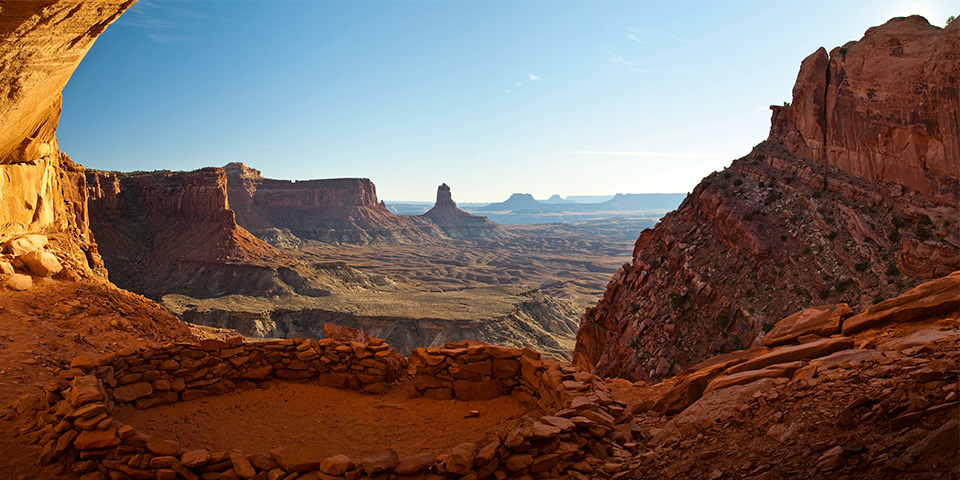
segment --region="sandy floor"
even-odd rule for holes
[[[410,385],[378,396],[308,384],[288,382],[268,382],[262,388],[141,410],[126,405],[113,415],[144,433],[178,441],[183,448],[205,448],[215,451],[238,450],[248,454],[265,452],[280,445],[298,443],[324,443],[330,445],[328,455],[345,454],[353,457],[364,451],[391,448],[401,456],[425,452],[441,454],[464,442],[481,440],[493,425],[508,426],[524,412],[518,403],[509,396],[482,402],[438,401],[421,398],[408,399]],[[478,418],[463,418],[471,410],[481,411]]]

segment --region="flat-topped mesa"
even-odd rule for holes
[[[223,169],[210,167],[190,172],[163,171],[126,173],[90,170],[85,173],[89,198],[91,225],[104,252],[104,259],[112,280],[118,285],[149,296],[171,293],[184,293],[201,296],[219,292],[213,271],[227,263],[274,257],[277,251],[237,225],[227,197],[227,179]],[[198,275],[204,268],[208,275]]]
[[[4,2],[0,16],[0,242],[26,233],[42,233],[58,239],[61,259],[84,275],[95,272],[102,274],[102,267],[86,222],[86,195],[81,168],[60,152],[55,134],[61,109],[61,92],[75,69],[101,32],[134,2],[127,0],[108,0],[88,2],[46,0],[42,1]]]
[[[791,105],[773,108],[770,138],[726,169],[706,176],[675,211],[665,216],[655,228],[644,230],[636,241],[633,258],[613,276],[602,299],[581,318],[573,360],[599,374],[646,380],[666,378],[710,356],[760,344],[766,328],[790,314],[814,305],[847,304],[856,311],[897,295],[916,284],[960,269],[960,234],[955,227],[960,189],[960,86],[960,21],[942,29],[931,26],[921,17],[897,18],[867,31],[861,40],[827,52],[822,48],[802,62]]]
[[[476,216],[459,209],[453,200],[450,187],[444,183],[438,187],[437,200],[433,208],[426,212],[421,217],[437,225],[449,238],[470,238],[474,239],[481,238],[503,238],[510,235],[496,223],[483,216]]]
[[[241,163],[235,162],[225,165],[229,203],[236,214],[237,222],[252,233],[268,241],[296,239],[363,244],[374,242],[401,243],[417,242],[444,235],[434,225],[420,221],[414,217],[401,217],[390,212],[377,198],[375,185],[367,178],[348,178],[296,181],[263,178],[260,172]]]
[[[792,153],[819,163],[833,166],[864,179],[895,183],[945,204],[956,205],[960,199],[957,178],[960,167],[960,90],[956,67],[960,61],[960,22],[954,22],[942,29],[931,25],[921,16],[891,19],[882,26],[869,29],[861,41],[853,41],[827,52],[823,47],[802,61],[790,105],[772,107],[773,115],[769,139],[783,142]]]

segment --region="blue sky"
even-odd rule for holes
[[[375,181],[380,198],[388,200],[433,200],[437,184],[448,183],[457,201],[500,201],[516,191],[537,196],[690,191],[704,175],[724,167],[767,136],[770,114],[767,106],[788,101],[801,60],[822,45],[828,49],[860,38],[865,30],[894,16],[918,13],[940,27],[951,13],[946,1],[587,1],[139,1],[101,36],[64,90],[64,107],[58,134],[62,151],[89,168],[116,170],[188,170],[241,160],[269,177],[291,179],[366,177]]]

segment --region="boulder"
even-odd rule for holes
[[[810,334],[826,337],[839,333],[842,321],[855,314],[846,303],[841,304],[818,306],[805,309],[795,313],[778,322],[764,338],[762,345],[772,347],[792,343],[802,336]]]
[[[4,251],[15,256],[23,255],[29,252],[42,249],[47,244],[48,240],[46,236],[37,234],[29,234],[8,241],[4,243],[3,248]]]
[[[5,286],[10,289],[16,291],[24,291],[30,289],[33,284],[33,280],[29,275],[17,274],[12,274],[6,279]]]
[[[30,271],[39,276],[46,277],[54,275],[58,273],[62,270],[62,266],[56,256],[50,253],[38,250],[35,250],[18,257],[26,266]]]

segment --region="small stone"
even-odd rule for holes
[[[181,462],[188,467],[194,467],[201,466],[210,461],[211,457],[210,452],[205,449],[194,449],[196,450],[191,450],[184,453],[181,458]]]
[[[234,470],[239,477],[243,479],[249,479],[257,474],[256,470],[244,455],[237,453],[230,453],[230,459],[233,466]]]
[[[15,271],[13,267],[10,263],[6,262],[0,262],[0,274],[2,274],[11,275],[15,273]]]
[[[367,474],[371,475],[394,468],[399,462],[399,458],[395,451],[391,449],[385,449],[376,451],[365,452],[360,455],[360,463],[363,469]]]
[[[399,475],[412,475],[426,470],[436,462],[436,456],[430,453],[421,453],[423,454],[414,455],[401,458],[393,471],[394,474]]]
[[[324,473],[330,475],[342,475],[355,467],[355,463],[347,456],[342,454],[331,457],[329,457],[321,461],[319,465],[319,470]]]
[[[181,450],[179,444],[173,441],[162,439],[155,437],[149,437],[146,441],[146,446],[149,451],[157,455],[165,456],[164,455],[179,457],[181,456]]]
[[[471,410],[466,415],[465,413],[464,418],[475,418],[480,416],[480,411],[478,410]]]
[[[444,461],[444,466],[447,472],[459,475],[465,475],[473,469],[474,461],[479,449],[475,443],[463,443],[453,448]]]

